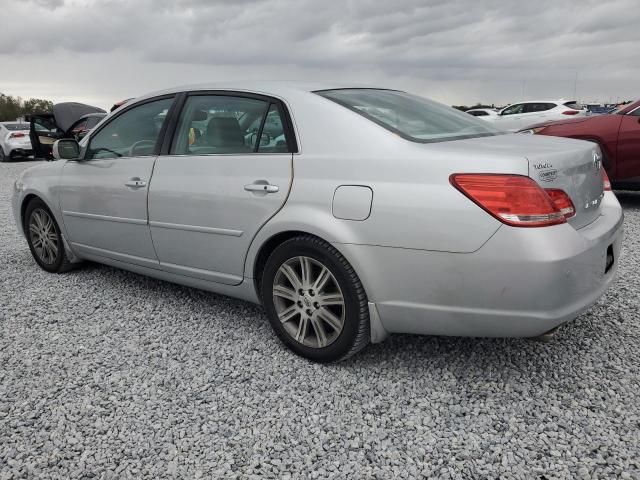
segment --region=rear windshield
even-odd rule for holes
[[[29,124],[27,123],[4,123],[3,126],[9,130],[12,131],[18,131],[22,130],[27,131],[29,130]]]
[[[408,140],[423,143],[438,142],[497,135],[504,133],[486,122],[452,108],[424,98],[398,91],[374,89],[340,89],[317,91],[316,93],[337,103],[357,113]]]

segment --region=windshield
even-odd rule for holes
[[[3,126],[8,129],[6,130],[14,131],[18,131],[22,130],[27,131],[29,130],[29,124],[27,123],[4,123]]]
[[[640,101],[636,100],[636,101],[629,103],[619,105],[616,109],[611,112],[613,114],[618,114],[623,110],[627,109],[628,108],[632,105],[640,106]]]
[[[442,104],[421,97],[398,91],[374,89],[340,89],[314,92],[359,114],[408,140],[423,143],[437,142],[496,135],[504,133],[486,122]]]

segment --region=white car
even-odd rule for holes
[[[465,112],[466,113],[479,118],[483,120],[492,121],[498,116],[498,111],[493,109],[487,108],[473,108],[475,109],[470,109]]]
[[[588,111],[575,101],[562,99],[558,100],[546,100],[524,101],[514,103],[499,111],[495,117],[482,117],[483,119],[491,121],[500,129],[510,131],[517,131],[529,127],[538,123],[556,120],[561,120],[570,117],[586,116]]]
[[[0,122],[0,162],[8,161],[18,157],[26,157],[32,155],[32,147],[29,135],[29,123],[13,122]]]

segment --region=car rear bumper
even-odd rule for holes
[[[28,157],[33,155],[33,150],[30,148],[14,148],[8,155],[12,158],[17,158],[22,157],[20,158]]]
[[[357,245],[335,244],[351,262],[361,278],[371,302],[375,303],[383,327],[388,332],[464,336],[516,337],[538,336],[576,317],[596,302],[613,280],[618,264],[623,232],[623,212],[613,193],[607,191],[602,203],[601,215],[590,224],[578,230],[566,224],[543,228],[516,228],[503,226],[476,252],[464,254]],[[607,252],[613,253],[614,262],[606,272]]]

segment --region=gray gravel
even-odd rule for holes
[[[14,227],[8,202],[14,178],[32,163],[0,164],[0,480],[15,478],[384,478],[640,478],[640,380],[639,329],[640,193],[620,195],[626,209],[624,259],[616,284],[595,307],[565,328],[550,345],[518,339],[474,339],[397,336],[368,349],[346,363],[328,366],[314,365],[291,354],[276,340],[259,306],[93,264],[65,275],[48,275],[37,267]]]

